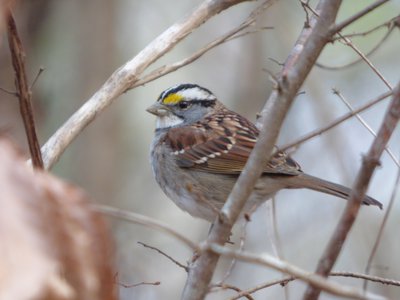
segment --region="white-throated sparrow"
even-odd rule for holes
[[[212,222],[227,198],[246,162],[256,142],[259,132],[255,125],[242,116],[226,108],[209,90],[194,84],[181,84],[170,88],[161,93],[156,103],[146,110],[157,116],[155,136],[151,148],[151,161],[153,172],[158,183],[167,196],[175,202],[180,208],[193,216],[205,219]],[[299,165],[292,159],[282,152],[278,152],[265,167],[263,172],[246,204],[244,212],[264,202],[281,189],[306,188],[337,196],[346,199],[351,191],[349,188],[303,173]],[[382,204],[373,198],[366,196],[362,203],[368,205],[375,205],[381,208]]]

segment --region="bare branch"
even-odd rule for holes
[[[36,83],[40,76],[43,72],[45,69],[44,67],[40,67],[37,74],[36,75],[31,85],[30,89],[32,89]]]
[[[344,65],[328,66],[320,63],[316,63],[316,66],[320,67],[320,68],[333,71],[347,68],[355,65],[363,61],[363,57],[359,57],[361,58],[358,58],[353,61],[343,64]],[[366,57],[369,57],[381,47],[393,31],[395,27],[391,27],[382,38],[378,41],[374,47],[365,54]],[[343,37],[350,38],[348,37],[352,35],[343,35]]]
[[[233,297],[228,300],[236,300],[246,295],[252,294],[263,289],[279,284],[282,286],[286,286],[288,282],[295,280],[296,278],[292,276],[288,276],[288,277],[278,279],[259,285],[247,290],[245,290],[239,293]]]
[[[389,279],[376,276],[371,276],[367,274],[358,273],[352,272],[333,272],[328,276],[345,277],[349,277],[353,278],[362,279],[369,281],[383,284],[387,285],[400,286],[400,281],[398,280]]]
[[[164,256],[168,259],[172,261],[174,263],[181,268],[183,268],[187,273],[188,271],[188,267],[184,265],[178,261],[173,258],[172,257],[161,250],[157,248],[146,244],[142,242],[138,241],[137,243],[143,246],[143,247],[151,249],[159,253]]]
[[[380,157],[400,118],[400,82],[393,92],[393,98],[385,115],[384,119],[376,137],[373,142],[367,154],[363,159],[362,165],[355,182],[344,212],[338,224],[336,229],[329,242],[318,264],[316,273],[326,277],[329,274],[340,252],[350,230],[356,218],[362,201],[366,193],[369,182],[376,167],[379,163]],[[309,300],[317,299],[320,293],[320,289],[314,287],[309,285],[303,298]]]
[[[364,54],[354,45],[350,39],[345,37],[339,33],[338,32],[339,37],[341,37],[345,44],[346,45],[350,46],[361,58],[361,59],[365,61],[366,63],[372,70],[384,83],[391,91],[393,89],[391,85],[390,84],[379,71],[372,63],[365,54]]]
[[[339,90],[335,89],[333,89],[334,94],[338,96],[341,101],[346,105],[351,112],[354,112],[354,110],[350,103],[347,101],[345,97],[341,94]],[[366,122],[359,114],[356,114],[356,117],[365,128],[375,137],[376,137],[376,133],[375,132]],[[390,146],[386,146],[385,148],[385,152],[389,155],[395,164],[400,168],[400,163],[399,161],[389,147]]]
[[[257,123],[261,130],[259,138],[248,160],[231,193],[221,211],[220,217],[215,220],[207,241],[213,244],[223,244],[228,240],[231,230],[262,171],[262,168],[271,157],[265,153],[271,153],[284,118],[293,100],[323,48],[331,37],[327,32],[334,22],[341,0],[322,0],[319,4],[317,9],[320,14],[320,18],[310,17],[310,27],[304,28],[300,36],[288,58],[278,79],[278,85],[276,89],[271,95],[265,106]],[[187,300],[204,299],[213,273],[220,255],[210,251],[206,251],[191,265],[188,278],[184,289],[182,298]]]
[[[400,169],[399,167],[395,183],[390,199],[389,203],[381,224],[374,244],[369,257],[368,260],[365,271],[366,275],[367,273],[368,275],[371,269],[372,262],[374,258],[380,243],[381,239],[383,235],[383,232],[386,226],[389,215],[392,210],[397,195],[398,195],[400,183]],[[365,279],[363,287],[365,291],[366,290],[368,281],[366,280]]]
[[[309,16],[307,8],[309,7],[309,5],[308,0],[306,3],[304,0],[300,0],[300,3],[305,13],[306,21],[305,19],[304,27],[307,28],[310,26],[309,23]]]
[[[216,286],[218,286],[223,285],[230,276],[232,272],[236,266],[237,262],[237,260],[233,259],[230,264],[230,265],[220,281],[214,284]],[[245,248],[246,235],[247,231],[246,230],[248,222],[248,220],[246,219],[242,226],[241,231],[240,241],[238,251],[243,251]]]
[[[369,108],[382,101],[388,97],[392,95],[392,91],[390,91],[385,93],[370,101],[364,105],[348,113],[337,119],[331,123],[321,128],[315,130],[305,135],[299,139],[291,143],[279,147],[279,151],[286,151],[291,148],[296,147],[309,140],[335,127],[345,121],[368,109]]]
[[[142,282],[134,284],[125,284],[118,282],[118,286],[119,285],[125,288],[133,288],[144,285],[148,285],[157,286],[161,284],[161,282],[160,281],[156,281],[154,282]]]
[[[277,258],[282,259],[280,260],[285,260],[285,258],[279,233],[278,226],[277,218],[276,203],[276,197],[274,196],[268,202],[271,206],[269,219],[271,219],[272,235],[269,239],[270,239],[273,251]],[[285,298],[287,300],[289,299],[289,290],[287,286],[284,286],[284,290]]]
[[[218,283],[220,284],[215,284],[210,288],[219,288],[223,290],[227,290],[228,289],[233,290],[239,293],[243,293],[242,292],[238,287],[224,283]],[[244,297],[250,300],[254,300],[254,298],[249,294],[245,294],[241,297]]]
[[[199,249],[197,245],[189,239],[184,236],[168,225],[157,220],[152,219],[146,216],[131,212],[124,211],[119,209],[104,205],[95,205],[94,209],[108,216],[126,221],[137,224],[143,225],[150,228],[166,233],[173,237],[182,242],[186,245],[193,250]]]
[[[356,14],[355,14],[347,19],[336,25],[332,28],[332,35],[339,32],[340,31],[346,27],[367,14],[389,1],[390,0],[380,0],[373,3],[362,10]]]
[[[4,92],[5,93],[13,96],[18,97],[18,92],[8,90],[4,88],[0,87],[0,91]]]
[[[259,6],[254,10],[251,13],[239,26],[231,30],[227,33],[211,42],[206,45],[194,53],[190,56],[180,61],[176,62],[172,64],[163,66],[154,70],[142,78],[131,87],[132,88],[143,85],[165,75],[175,71],[180,68],[185,66],[195,61],[201,57],[206,53],[212,49],[220,45],[244,35],[257,32],[255,31],[239,33],[250,26],[254,24],[255,20],[267,9],[276,1],[266,1]]]
[[[29,87],[25,69],[25,55],[21,41],[19,37],[16,25],[10,10],[8,10],[6,19],[7,25],[8,41],[12,59],[12,63],[15,73],[15,82],[17,93],[19,99],[20,111],[27,137],[30,153],[34,167],[43,169],[43,162],[41,154],[40,147],[36,132],[33,108],[31,98],[31,92]]]
[[[364,280],[383,284],[387,285],[400,286],[400,281],[385,278],[358,273],[350,272],[333,272],[328,276],[345,277],[349,277],[359,279],[364,279]],[[269,287],[276,285],[286,286],[290,282],[295,280],[298,278],[291,276],[287,276],[287,277],[270,281],[263,284],[258,285],[250,289],[242,291],[235,296],[228,300],[235,300],[239,299],[244,296],[248,295]]]
[[[330,70],[337,70],[347,68],[352,66],[364,60],[364,57],[368,57],[381,47],[393,31],[394,28],[399,26],[400,17],[396,16],[390,20],[371,29],[367,31],[359,33],[351,34],[346,34],[346,35],[339,33],[340,30],[337,31],[339,36],[333,40],[345,40],[345,44],[347,45],[349,40],[344,39],[356,36],[365,36],[383,27],[388,27],[388,31],[386,33],[381,39],[368,53],[364,55],[360,55],[360,58],[346,64],[338,66],[327,66],[320,63],[316,63],[315,65],[323,69]],[[382,2],[388,2],[386,1],[377,1],[359,13],[359,14],[355,15],[346,21],[343,22],[347,24],[351,19],[362,16],[366,13],[368,13],[379,6],[383,4]],[[336,27],[340,27],[343,25],[337,25],[333,30],[334,32]],[[357,48],[356,52],[359,54],[359,50]]]
[[[89,100],[64,123],[46,143],[42,149],[44,164],[46,169],[51,168],[68,146],[80,133],[89,124],[115,100],[119,96],[136,84],[145,70],[152,64],[169,51],[177,44],[197,28],[209,19],[222,11],[234,5],[249,0],[205,0],[190,14],[180,21],[174,24],[166,30],[145,47],[140,53],[117,70]]]
[[[380,296],[369,293],[365,293],[361,290],[358,290],[352,287],[344,286],[344,285],[329,281],[323,277],[303,270],[297,267],[268,254],[264,253],[261,255],[257,255],[245,252],[240,252],[215,244],[209,244],[211,245],[206,245],[204,250],[209,249],[216,253],[217,253],[226,257],[234,258],[246,262],[268,267],[286,274],[292,275],[295,278],[318,287],[331,294],[352,299],[383,299]]]
[[[391,32],[395,27],[399,27],[400,25],[400,15],[397,16],[383,23],[363,32],[358,32],[350,34],[343,34],[342,33],[343,37],[351,38],[355,37],[366,36],[378,30],[383,27],[387,27],[389,30],[387,31]],[[340,37],[336,38],[339,39],[340,39]]]
[[[284,259],[281,240],[280,237],[278,228],[276,206],[276,200],[274,195],[268,203],[270,203],[271,208],[270,209],[270,215],[268,219],[270,219],[271,221],[272,234],[271,232],[270,235],[269,239],[270,241],[275,255],[280,259]]]

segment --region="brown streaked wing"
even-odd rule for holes
[[[189,126],[181,127],[170,129],[165,140],[172,149],[172,154],[176,156],[177,163],[180,167],[187,168],[193,168],[212,173],[237,175],[242,171],[247,160],[256,142],[259,131],[251,122],[237,114],[227,110],[221,113],[216,114],[202,121]],[[283,153],[277,153],[267,165],[264,170],[264,173],[269,173],[291,175],[296,175],[300,172],[300,167]]]

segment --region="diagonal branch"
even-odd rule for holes
[[[345,37],[339,33],[338,34],[338,35],[346,45],[353,49],[361,58],[370,68],[383,82],[391,91],[393,88],[390,84],[381,73],[372,63],[365,54],[360,51],[352,42],[350,39]]]
[[[352,106],[351,105],[341,93],[338,89],[333,89],[333,93],[338,96],[340,100],[344,103],[351,112],[355,112]],[[375,137],[376,137],[376,133],[375,132],[359,114],[356,114],[356,117],[361,124]],[[390,157],[396,165],[400,168],[400,162],[396,157],[392,150],[387,146],[386,145],[385,150],[385,151]]]
[[[367,154],[363,159],[363,163],[355,182],[344,212],[330,241],[318,264],[316,273],[326,277],[329,274],[338,257],[349,232],[356,218],[362,201],[365,195],[370,180],[375,169],[379,164],[379,159],[397,124],[400,118],[400,82],[393,92],[393,97],[377,135],[372,144]],[[317,299],[320,293],[320,289],[313,287],[309,285],[303,299],[308,300]]]
[[[94,120],[96,116],[102,112],[119,96],[135,85],[145,70],[156,61],[169,51],[195,29],[217,14],[226,9],[237,4],[249,0],[205,0],[187,16],[180,21],[174,24],[157,37],[132,59],[116,70],[97,92],[57,130],[42,148],[43,157],[45,168],[48,169],[54,165],[70,143],[77,137],[82,130]]]
[[[348,277],[358,279],[362,279],[368,281],[379,283],[386,285],[400,286],[400,281],[396,280],[390,279],[358,273],[352,272],[333,272],[328,275],[334,277]],[[249,289],[248,290],[244,290],[228,300],[236,300],[246,295],[252,294],[263,289],[276,285],[287,286],[288,283],[297,279],[296,277],[290,276],[286,276],[288,277],[273,280],[259,285]]]
[[[391,27],[387,25],[389,22],[394,23],[392,19],[391,21],[387,22],[384,26],[388,27],[388,30],[381,39],[377,42],[376,41],[376,45],[365,54],[365,57],[369,57],[384,45],[385,42],[394,31],[395,26],[391,26]],[[343,69],[348,68],[357,64],[363,61],[362,57],[358,58],[354,60],[349,62],[347,62],[341,65],[330,66],[319,63],[315,65],[319,67],[326,70],[331,70],[331,71]],[[350,36],[355,36],[355,34],[352,34],[348,35],[341,35],[341,37],[338,37],[339,42],[342,38],[350,38]],[[382,25],[378,26],[382,28]]]
[[[360,289],[358,289],[333,282],[330,282],[325,278],[319,275],[308,272],[287,262],[265,253],[261,255],[256,255],[251,253],[232,250],[216,244],[211,244],[207,246],[212,251],[229,258],[234,258],[246,262],[268,267],[292,276],[297,279],[308,283],[318,287],[331,294],[352,299],[383,299],[380,297],[371,293],[367,294]],[[284,282],[289,281],[286,278]]]
[[[143,215],[139,214],[118,209],[110,206],[104,205],[94,205],[93,209],[107,216],[123,220],[129,222],[146,226],[165,233],[170,235],[174,237],[193,250],[195,250],[199,247],[195,243],[175,230],[167,224],[163,223],[159,221]]]
[[[392,91],[388,91],[374,99],[370,101],[364,105],[338,118],[334,121],[323,127],[315,130],[305,135],[299,139],[295,141],[278,148],[281,151],[286,151],[291,148],[296,147],[313,138],[320,135],[329,130],[335,127],[345,121],[353,117],[380,102],[392,95]]]
[[[19,100],[20,111],[27,137],[30,153],[34,167],[42,169],[43,167],[43,163],[38,138],[36,132],[33,108],[31,98],[31,93],[26,74],[24,59],[25,55],[21,41],[19,37],[16,25],[10,9],[6,13],[8,40],[12,59],[12,63],[15,73],[15,83]]]
[[[148,245],[142,242],[138,241],[137,243],[141,245],[146,248],[151,249],[157,252],[171,261],[179,267],[183,269],[187,272],[188,272],[188,267],[184,265],[175,259],[174,258],[163,251],[153,246]]]
[[[190,56],[180,61],[167,65],[162,66],[156,69],[145,75],[133,85],[129,88],[134,88],[138,86],[143,85],[147,83],[177,70],[178,69],[191,63],[198,59],[210,50],[222,44],[244,35],[257,32],[258,31],[245,32],[241,32],[245,29],[254,24],[257,18],[267,9],[272,5],[274,1],[269,1],[267,0],[250,13],[250,14],[240,25],[218,38],[209,43],[194,53]]]
[[[383,233],[386,227],[390,212],[392,212],[396,197],[399,193],[400,181],[400,167],[397,172],[397,176],[395,181],[395,185],[392,191],[388,206],[381,223],[373,246],[370,254],[368,258],[367,264],[365,269],[365,273],[368,275],[370,272],[372,266],[372,262],[376,254],[382,238],[383,237]],[[369,281],[365,280],[363,285],[363,289],[367,291],[367,286],[368,282]]]
[[[332,28],[332,36],[334,34],[333,33],[337,33],[349,25],[353,23],[367,14],[389,1],[390,0],[378,0],[352,16],[347,19],[336,25]]]
[[[272,152],[279,130],[286,114],[298,91],[325,45],[330,40],[329,29],[334,23],[341,0],[321,0],[317,7],[320,17],[312,16],[308,25],[301,33],[286,62],[278,79],[278,85],[269,98],[262,112],[258,124],[261,129],[259,138],[250,156],[227,201],[221,211],[220,218],[214,221],[212,229],[207,240],[208,243],[213,243],[222,245],[228,240],[231,230],[262,171],[262,168],[268,161]],[[184,289],[182,299],[204,299],[212,276],[220,255],[206,250],[190,267],[189,275]]]

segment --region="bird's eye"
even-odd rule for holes
[[[187,109],[190,105],[191,104],[187,101],[180,101],[178,105],[180,109]]]

